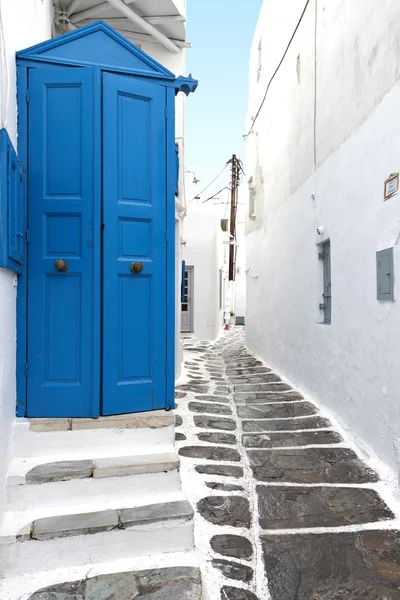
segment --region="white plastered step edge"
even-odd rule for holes
[[[112,559],[108,561],[69,567],[61,567],[54,569],[41,570],[33,574],[25,574],[8,577],[4,580],[0,579],[0,599],[5,600],[28,600],[33,593],[43,588],[66,582],[81,580],[88,576],[93,577],[106,574],[119,573],[176,567],[199,567],[196,555],[193,551],[182,551],[184,552],[157,553],[150,556],[131,557]]]

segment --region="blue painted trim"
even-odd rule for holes
[[[156,70],[159,74],[168,79],[175,80],[175,75],[136,46],[126,38],[104,22],[100,20],[92,24],[80,28],[72,32],[67,33],[52,39],[23,50],[17,53],[17,59],[39,59],[39,55],[45,52],[97,32],[102,31],[130,52],[152,68]]]
[[[122,67],[117,67],[114,65],[94,64],[86,61],[66,60],[43,56],[39,56],[28,59],[22,58],[17,58],[17,63],[27,67],[37,67],[38,63],[44,67],[64,66],[69,67],[83,67],[90,68],[101,67],[104,72],[132,75],[138,77],[149,79],[153,79],[166,87],[171,87],[176,88],[175,80],[153,71],[145,71],[138,69],[130,69]]]
[[[167,359],[166,406],[167,410],[175,408],[175,312],[176,314],[175,306],[176,302],[175,291],[175,170],[176,166],[175,159],[175,93],[173,89],[167,89],[167,134],[166,138],[167,148],[167,251],[167,341]]]
[[[101,223],[103,222],[102,207],[102,201],[100,205],[94,200],[93,217],[93,244],[92,251],[94,252],[93,273],[93,362],[92,368],[93,378],[92,418],[96,418],[100,415],[102,382],[101,379],[101,369],[102,329],[101,325],[102,303],[101,251],[97,251],[101,246],[102,241],[101,236]],[[102,84],[102,73],[101,68],[93,68],[94,84],[94,134],[93,147],[94,167],[93,196],[95,200],[102,198]]]
[[[25,246],[25,253],[21,273],[18,280],[17,297],[17,316],[16,320],[17,334],[16,361],[16,393],[17,397],[16,406],[16,417],[25,417],[27,413],[27,380],[25,372],[25,367],[27,355],[27,249]],[[18,115],[18,151],[22,167],[26,172],[28,167],[27,160],[27,109],[26,96],[28,84],[28,69],[24,67],[18,66],[17,71],[18,95],[17,93]],[[26,198],[25,211],[27,208],[29,199],[27,195],[27,177],[25,177],[25,192]],[[27,213],[25,213],[25,222],[29,228],[27,221]]]
[[[195,92],[198,86],[199,81],[192,78],[190,73],[188,77],[180,76],[176,78],[175,82],[176,94],[183,92],[187,97],[191,93]]]

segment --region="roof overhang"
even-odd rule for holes
[[[95,22],[100,19],[115,29],[133,43],[140,45],[146,42],[160,44],[173,53],[179,53],[182,48],[190,48],[191,44],[186,41],[186,27],[185,0],[53,0],[54,8],[54,35],[65,33]]]

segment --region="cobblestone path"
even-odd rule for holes
[[[196,544],[202,561],[203,581],[207,600],[400,600],[400,524],[388,492],[386,504],[380,493],[386,490],[375,472],[358,457],[351,446],[313,404],[302,397],[261,362],[255,359],[244,346],[244,328],[237,328],[213,344],[185,340],[185,372],[176,388],[177,408],[176,442],[181,458],[181,471],[184,490],[195,509]]]

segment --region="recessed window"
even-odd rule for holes
[[[326,324],[331,324],[331,262],[330,241],[326,241],[326,242],[322,244],[322,252],[319,253],[319,257],[323,264],[323,294],[322,292],[323,301],[319,307],[322,312],[323,310],[323,322]]]

